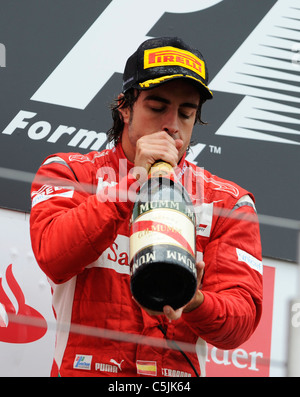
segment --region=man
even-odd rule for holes
[[[57,320],[57,336],[52,375],[69,376],[174,376],[205,376],[205,342],[223,349],[235,348],[248,339],[257,327],[261,315],[262,299],[262,275],[260,234],[252,194],[233,183],[218,178],[188,162],[185,158],[195,122],[201,120],[201,107],[205,101],[213,97],[207,85],[208,79],[207,66],[200,52],[190,47],[177,38],[159,38],[145,41],[128,60],[125,68],[123,90],[113,111],[114,126],[107,135],[116,145],[111,149],[87,154],[61,153],[48,157],[41,166],[32,187],[31,236],[33,249],[38,263],[49,279],[53,293],[53,307]],[[135,197],[151,166],[157,159],[169,162],[175,169],[178,180],[186,187],[196,208],[197,228],[198,288],[194,296],[186,306],[175,310],[169,306],[163,307],[163,313],[155,314],[141,308],[132,297],[130,290],[129,247],[129,224]],[[90,329],[121,331],[121,337],[106,338],[89,332]],[[172,348],[172,341],[189,343],[193,348],[185,353]],[[137,339],[139,335],[159,338],[162,344],[142,343]],[[81,333],[74,332],[74,323],[89,327],[81,329]],[[124,332],[130,339],[121,338]]]

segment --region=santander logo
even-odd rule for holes
[[[13,275],[12,268],[12,263],[7,268],[5,274],[5,280],[9,288],[15,297],[18,305],[17,310],[7,295],[3,288],[1,276],[0,278],[0,341],[8,343],[29,343],[37,340],[43,337],[47,330],[47,323],[43,316],[40,313],[30,306],[26,304],[24,295],[20,286]]]

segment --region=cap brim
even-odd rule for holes
[[[154,88],[176,79],[186,79],[190,81],[195,87],[199,89],[200,93],[204,96],[205,99],[211,99],[213,98],[213,94],[210,90],[201,80],[189,75],[179,74],[174,75],[164,76],[163,76],[153,79],[148,80],[143,82],[136,83],[133,87],[142,90],[146,90]]]

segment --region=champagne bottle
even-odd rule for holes
[[[138,303],[142,306],[153,311],[162,312],[165,305],[170,305],[174,310],[187,304],[195,294],[197,283],[197,275],[195,263],[195,214],[193,210],[193,205],[187,192],[181,184],[177,182],[175,172],[170,164],[160,161],[153,164],[149,173],[148,180],[142,185],[133,209],[130,231],[130,254],[131,292]]]

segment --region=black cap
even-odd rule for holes
[[[208,80],[208,72],[206,63],[200,51],[189,46],[177,37],[161,37],[147,40],[140,45],[135,53],[130,56],[126,64],[123,76],[123,91],[124,93],[131,88],[136,88],[142,90],[150,89],[175,79],[182,78],[188,79],[196,85],[204,99],[210,99],[214,96],[207,86]]]

